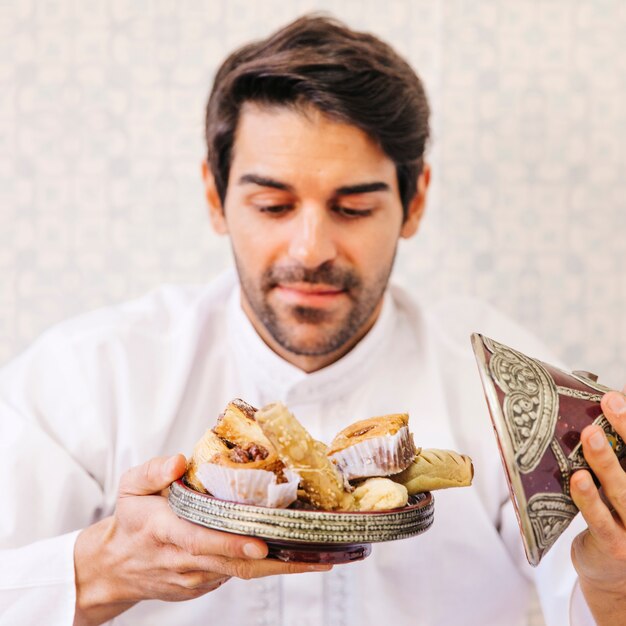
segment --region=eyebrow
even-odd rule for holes
[[[389,191],[390,189],[389,185],[381,181],[376,181],[378,182],[365,183],[340,187],[335,190],[335,195],[342,196],[353,195],[383,191]]]
[[[345,196],[354,195],[384,191],[389,191],[390,187],[387,183],[380,181],[343,186],[334,190],[334,195],[339,196]],[[293,186],[283,182],[270,178],[250,173],[242,175],[239,179],[238,184],[253,184],[289,192],[294,192]]]
[[[272,188],[289,192],[293,192],[294,188],[290,185],[270,178],[253,174],[244,174],[239,179],[238,184],[254,184],[259,186]]]

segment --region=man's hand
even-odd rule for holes
[[[579,576],[581,588],[599,626],[621,624],[626,624],[626,476],[602,429],[596,426],[588,426],[581,435],[584,456],[602,486],[603,498],[594,484],[589,471],[581,470],[573,475],[570,482],[572,498],[582,513],[589,528],[576,537],[572,545],[572,559]],[[618,434],[626,441],[626,396],[617,392],[610,392],[603,397],[601,406],[604,414]]]
[[[328,570],[331,566],[288,563],[266,559],[267,547],[263,540],[211,530],[178,518],[171,510],[162,492],[175,480],[183,475],[186,463],[183,454],[168,458],[154,458],[143,465],[132,468],[122,476],[115,514],[81,531],[77,539],[74,556],[76,575],[76,605],[75,626],[100,624],[123,612],[139,601],[146,599],[177,601],[195,598],[215,589],[233,576],[246,579],[272,575]]]

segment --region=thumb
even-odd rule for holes
[[[124,473],[120,480],[119,497],[149,495],[159,493],[184,474],[186,467],[186,458],[181,454],[170,457],[155,457],[141,465],[133,467]]]

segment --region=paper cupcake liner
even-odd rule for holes
[[[210,494],[220,499],[245,504],[278,508],[285,508],[297,499],[297,489],[300,479],[297,473],[287,469],[283,472],[287,482],[278,484],[274,473],[266,470],[224,467],[213,463],[203,463],[197,468],[196,475],[200,481]]]
[[[348,480],[375,476],[385,476],[401,472],[412,463],[416,453],[416,448],[407,426],[401,428],[393,435],[384,435],[361,441],[335,453],[329,456]]]

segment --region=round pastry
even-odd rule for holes
[[[357,486],[353,494],[357,510],[362,511],[376,511],[387,510],[404,507],[408,501],[408,493],[405,486],[395,482],[388,478],[380,477],[373,477],[367,479]]]
[[[329,457],[337,466],[348,480],[376,476],[385,476],[401,472],[411,464],[417,451],[408,427],[408,414],[392,414],[366,419],[352,424],[340,432],[331,443],[328,453]]]

